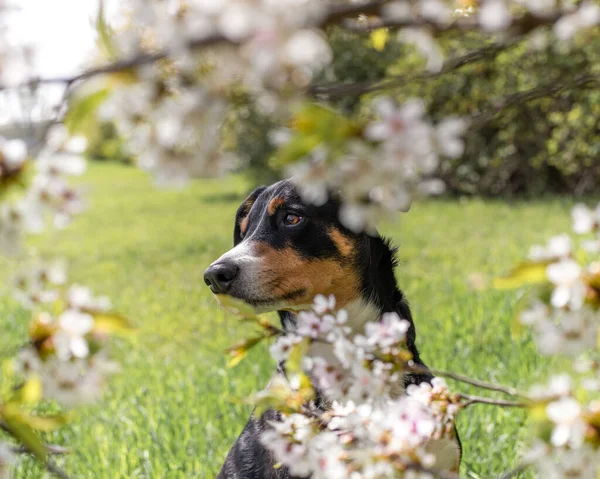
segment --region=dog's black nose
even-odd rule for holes
[[[204,277],[205,283],[209,286],[212,292],[216,294],[223,294],[227,292],[233,281],[237,276],[239,271],[239,267],[232,263],[226,262],[222,262],[211,265],[205,272]]]

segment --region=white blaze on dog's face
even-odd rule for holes
[[[339,204],[333,200],[320,207],[304,204],[290,181],[282,181],[267,188],[262,187],[254,191],[242,204],[237,211],[234,232],[234,248],[222,255],[205,271],[205,280],[214,294],[225,294],[244,301],[260,312],[276,310],[296,310],[309,308],[316,294],[335,295],[338,308],[361,298],[360,251],[365,238],[344,228],[338,220]]]

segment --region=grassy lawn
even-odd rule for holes
[[[44,256],[56,255],[68,258],[72,280],[88,285],[98,294],[108,294],[118,310],[130,317],[141,330],[134,342],[117,341],[113,351],[123,371],[112,379],[103,401],[81,410],[72,423],[46,440],[74,448],[72,454],[58,461],[75,478],[214,478],[229,447],[246,420],[250,410],[234,401],[264,386],[274,367],[264,347],[255,351],[235,369],[227,369],[223,350],[245,334],[234,318],[218,309],[202,279],[205,267],[231,246],[234,212],[249,187],[241,178],[216,181],[198,181],[184,191],[154,190],[148,177],[135,169],[112,165],[95,165],[82,182],[89,191],[89,211],[64,232],[49,234],[34,241]],[[498,201],[458,200],[431,201],[415,205],[399,222],[383,229],[400,246],[401,262],[396,274],[413,307],[422,357],[432,367],[453,370],[482,379],[525,387],[532,379],[542,381],[550,367],[547,360],[538,356],[528,335],[511,338],[511,324],[517,294],[489,291],[474,294],[466,283],[470,273],[499,274],[525,254],[531,244],[568,229],[570,202],[551,199],[542,201],[510,204]],[[476,405],[460,418],[459,429],[464,448],[463,477],[492,477],[515,465],[526,430],[522,413]],[[18,345],[27,325],[25,314],[9,299],[0,303],[0,352]],[[33,478],[45,476],[32,460],[24,460],[14,477]],[[457,390],[470,391],[455,385]]]

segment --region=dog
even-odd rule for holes
[[[283,180],[272,185],[256,188],[241,204],[236,213],[233,237],[234,248],[224,254],[209,266],[204,275],[205,281],[215,295],[227,295],[245,302],[259,312],[278,311],[283,329],[293,327],[297,311],[310,310],[316,294],[335,295],[337,308],[346,308],[349,314],[349,326],[355,331],[362,331],[365,322],[378,320],[384,312],[394,312],[410,323],[405,340],[415,363],[426,368],[420,358],[416,345],[416,332],[407,300],[397,284],[394,272],[396,251],[389,242],[377,234],[355,233],[343,226],[339,220],[340,201],[333,195],[320,207],[303,202],[292,180]],[[285,467],[274,468],[276,460],[260,442],[260,434],[281,417],[277,411],[268,410],[260,417],[251,417],[229,452],[217,479],[287,479],[292,477]],[[455,433],[455,440],[432,441],[430,449],[436,456],[436,468],[458,473],[462,452],[459,438]],[[405,374],[401,389],[413,384],[432,381],[432,374]]]

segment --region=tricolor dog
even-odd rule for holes
[[[416,363],[422,365],[415,342],[416,334],[408,304],[395,279],[395,251],[380,235],[356,234],[344,227],[338,219],[339,201],[332,199],[320,207],[304,203],[290,180],[284,180],[267,187],[261,187],[252,192],[237,210],[234,229],[234,247],[210,265],[204,274],[205,281],[214,294],[228,295],[244,301],[260,312],[278,311],[283,327],[288,328],[294,324],[295,312],[310,308],[316,294],[335,295],[337,307],[348,310],[350,326],[357,331],[362,331],[364,323],[377,320],[384,312],[394,312],[411,323],[407,335],[407,345]],[[269,422],[278,420],[278,411],[270,410],[260,417],[251,417],[230,451],[218,477],[222,479],[286,479],[291,477],[286,468],[274,468],[275,460],[260,442],[260,433],[268,427]],[[432,441],[431,450],[437,455],[436,468],[451,471],[458,471],[461,455],[460,443],[457,436],[455,440]],[[401,388],[433,379],[430,374],[407,374]]]

